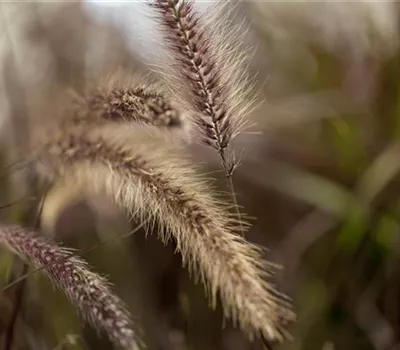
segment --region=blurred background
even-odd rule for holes
[[[275,350],[400,349],[400,54],[399,50],[400,6],[397,2],[340,2],[320,1],[260,2],[234,2],[234,20],[246,31],[244,44],[250,51],[248,70],[255,78],[255,91],[262,101],[250,117],[255,132],[240,135],[233,146],[241,152],[241,165],[233,176],[239,203],[252,219],[252,227],[245,237],[269,249],[266,258],[283,266],[275,281],[279,289],[293,298],[299,320],[289,328],[294,340],[270,346]],[[67,105],[69,91],[81,92],[92,80],[123,69],[128,74],[150,71],[152,57],[159,49],[157,35],[143,3],[77,2],[1,2],[0,7],[0,191],[0,218],[33,225],[39,188],[35,185],[28,166],[18,167],[16,161],[29,155],[29,140],[36,130],[57,119]],[[145,332],[145,340],[150,350],[261,350],[266,346],[259,342],[249,343],[240,331],[222,319],[221,309],[210,310],[202,285],[191,280],[172,244],[163,246],[154,233],[146,238],[143,231],[122,239],[135,226],[104,198],[72,198],[67,188],[50,189],[43,212],[42,231],[71,247],[84,250],[82,256],[99,272],[108,276]],[[2,349],[112,349],[112,345],[80,320],[64,297],[38,273],[0,293],[0,338]],[[192,146],[188,151],[205,172],[212,171],[224,191],[223,174],[213,151],[201,146]],[[0,287],[4,287],[26,271],[19,259],[0,249]],[[199,11],[207,10],[211,3],[197,2]],[[10,344],[10,331],[16,335]]]

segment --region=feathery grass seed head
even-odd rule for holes
[[[167,77],[173,79],[174,91],[182,91],[181,95],[194,110],[197,117],[194,121],[198,127],[204,143],[216,149],[220,154],[225,168],[230,166],[229,161],[225,157],[225,150],[230,142],[244,127],[245,119],[254,101],[248,98],[249,87],[247,79],[242,68],[244,56],[237,48],[230,35],[226,36],[222,32],[221,19],[210,24],[218,29],[206,26],[205,19],[194,10],[193,2],[184,0],[157,0],[149,4],[160,14],[157,18],[168,47],[175,61]],[[210,12],[216,11],[220,15],[222,11],[215,7]],[[171,66],[165,65],[168,70]]]
[[[238,224],[225,209],[224,204],[210,196],[210,186],[194,172],[188,164],[184,162],[170,150],[161,138],[145,136],[145,131],[137,129],[130,139],[131,144],[117,137],[113,138],[108,134],[103,135],[99,132],[64,135],[60,139],[49,143],[43,150],[41,161],[45,163],[48,170],[45,175],[61,176],[83,190],[101,191],[107,193],[116,203],[130,214],[138,216],[139,220],[157,221],[164,229],[159,233],[164,242],[173,236],[185,264],[200,277],[210,294],[214,306],[218,293],[221,298],[225,313],[240,325],[251,336],[262,335],[269,339],[282,339],[286,322],[292,320],[294,316],[288,303],[264,277],[272,271],[263,264],[259,249],[238,236],[234,231]]]
[[[71,251],[61,247],[47,239],[27,230],[17,226],[0,226],[0,243],[5,245],[15,252],[23,259],[32,264],[37,268],[41,268],[53,284],[66,294],[74,306],[78,308],[83,316],[91,322],[97,329],[105,332],[114,343],[130,349],[139,349],[139,342],[137,338],[137,334],[133,331],[130,316],[123,303],[118,297],[113,294],[108,284],[104,278],[90,271],[84,261],[73,255]]]
[[[130,88],[122,87],[113,89],[109,91],[99,89],[87,93],[84,97],[77,101],[74,114],[67,119],[74,123],[97,122],[107,121],[125,123],[134,122],[168,128],[181,128],[183,123],[182,118],[183,112],[172,102],[161,93],[148,88],[140,87]]]

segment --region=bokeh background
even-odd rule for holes
[[[269,1],[233,2],[233,20],[245,30],[244,43],[249,49],[249,73],[255,76],[255,90],[261,102],[248,119],[255,124],[251,132],[239,136],[233,146],[241,152],[241,165],[233,176],[239,202],[251,219],[252,229],[245,235],[249,240],[268,248],[266,258],[284,266],[275,279],[278,288],[293,298],[298,320],[290,328],[293,339],[282,344],[269,344],[275,350],[345,350],[400,349],[400,54],[399,50],[400,6],[397,2]],[[29,167],[14,161],[26,159],[32,134],[61,115],[70,91],[80,92],[95,79],[123,70],[130,74],[152,70],[152,58],[160,49],[154,25],[148,17],[143,3],[66,2],[1,2],[0,9],[0,218],[33,225],[40,191],[32,177]],[[81,255],[99,272],[108,276],[145,331],[145,340],[150,350],[260,350],[266,347],[260,342],[249,343],[241,332],[223,319],[220,309],[210,310],[202,287],[191,280],[172,244],[165,246],[152,233],[146,237],[143,231],[122,239],[138,223],[131,223],[105,198],[75,198],[64,188],[52,188],[48,195],[41,222],[42,232],[81,251]],[[112,345],[80,320],[64,297],[50,286],[39,272],[0,293],[0,349],[19,349],[112,349]],[[223,176],[217,158],[211,149],[193,145],[186,151],[220,182],[220,190],[225,190]],[[4,288],[26,271],[20,260],[0,249],[0,287]],[[210,3],[198,3],[205,16]],[[6,343],[11,328],[15,335],[11,345]]]

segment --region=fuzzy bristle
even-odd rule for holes
[[[231,171],[232,164],[225,151],[231,141],[243,128],[245,121],[245,117],[251,107],[252,101],[247,100],[245,96],[247,92],[247,80],[241,69],[243,55],[236,50],[232,50],[229,36],[219,39],[223,34],[205,26],[204,18],[195,11],[191,1],[179,0],[157,0],[149,4],[159,13],[158,20],[168,48],[175,60],[174,64],[170,66],[164,65],[174,72],[168,73],[169,77],[173,77],[173,85],[180,87],[173,89],[187,101],[188,106],[192,107],[198,116],[195,120],[202,137],[204,143],[216,149],[221,157],[223,165],[226,171]],[[216,22],[210,25],[221,28]]]
[[[140,349],[140,342],[137,335],[133,330],[130,316],[123,303],[118,297],[114,295],[105,279],[97,274],[89,270],[86,263],[74,255],[71,250],[68,250],[33,232],[18,226],[0,226],[0,243],[6,246],[16,253],[24,260],[30,263],[37,268],[42,268],[44,272],[52,283],[59,288],[80,311],[83,317],[89,320],[95,328],[106,333],[111,340],[117,345],[134,350]]]
[[[226,315],[237,321],[250,336],[256,336],[260,334],[269,339],[281,339],[285,323],[294,317],[286,300],[276,292],[275,287],[262,279],[272,271],[262,269],[269,264],[263,264],[259,249],[234,233],[239,223],[229,213],[224,204],[211,196],[212,188],[192,170],[190,166],[174,155],[161,138],[144,136],[144,130],[136,130],[130,139],[132,144],[128,145],[117,137],[113,139],[109,134],[93,133],[72,133],[50,142],[44,147],[39,159],[46,170],[43,175],[53,178],[61,177],[83,190],[90,191],[105,192],[121,207],[140,220],[156,221],[164,228],[159,234],[164,241],[173,236],[184,261],[201,278],[210,294],[214,306],[219,293]]]
[[[74,109],[71,114],[67,114],[67,121],[75,125],[85,123],[117,122],[124,123],[134,122],[168,128],[181,128],[183,124],[183,111],[169,99],[160,92],[154,90],[149,87],[137,86],[139,87],[121,87],[110,89],[97,89],[86,92],[84,96],[79,98],[75,103]]]

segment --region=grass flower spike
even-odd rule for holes
[[[133,331],[130,316],[122,302],[118,297],[114,295],[105,279],[89,270],[85,262],[77,257],[69,250],[62,248],[49,240],[25,229],[17,226],[0,226],[0,243],[15,252],[23,259],[37,268],[42,268],[50,281],[62,291],[79,310],[83,317],[89,320],[95,328],[106,333],[111,340],[116,344],[132,350],[140,349],[137,334]]]
[[[117,135],[113,137],[108,133],[95,132],[89,133],[75,132],[48,143],[43,150],[39,158],[45,174],[51,178],[62,177],[84,191],[89,190],[106,193],[123,209],[140,220],[155,221],[161,225],[160,237],[165,241],[173,237],[184,261],[195,274],[200,277],[210,294],[214,306],[219,294],[226,315],[236,321],[252,336],[263,335],[269,339],[281,339],[285,323],[293,318],[288,304],[263,277],[271,273],[271,268],[263,264],[259,250],[235,233],[239,223],[229,213],[225,205],[210,195],[210,186],[193,171],[189,165],[176,155],[166,144],[165,139],[149,135],[148,131],[139,129],[131,135],[130,142],[123,140]]]
[[[244,60],[244,55],[232,49],[231,36],[227,35],[222,38],[220,19],[211,24],[217,29],[206,28],[204,20],[195,10],[192,2],[184,0],[158,0],[149,3],[158,13],[158,20],[170,54],[173,58],[172,72],[168,72],[167,77],[173,77],[174,92],[182,95],[182,97],[193,110],[197,118],[194,120],[205,144],[209,145],[218,151],[227,176],[231,174],[235,165],[232,157],[227,155],[226,150],[230,142],[243,128],[245,117],[254,102],[245,98],[248,91],[247,80],[241,68]],[[215,7],[216,12],[221,12]]]

